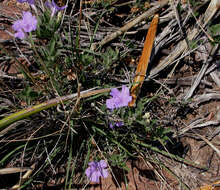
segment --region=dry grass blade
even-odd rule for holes
[[[220,159],[220,150],[217,148],[208,140],[203,136],[199,134],[195,134],[198,136],[210,146],[217,154]]]
[[[209,94],[204,94],[196,96],[193,100],[193,102],[189,105],[193,106],[197,106],[202,103],[212,100],[220,100],[220,94],[214,93],[207,93]]]
[[[220,0],[211,0],[211,1],[205,13],[204,20],[205,25],[214,15],[216,13],[220,7]]]
[[[214,71],[210,73],[210,75],[212,79],[216,84],[218,87],[219,89],[220,87],[220,78],[219,78],[217,70],[214,70]]]
[[[6,168],[0,169],[0,175],[10,174],[23,172],[28,170],[31,168],[18,167],[14,167],[12,168]]]
[[[28,170],[21,178],[18,184],[14,185],[11,189],[11,190],[15,190],[20,189],[21,185],[28,179],[34,170],[35,168],[35,164],[34,164],[30,167],[32,168]]]
[[[219,45],[217,44],[218,45],[214,46],[210,53],[211,58],[209,60],[205,60],[204,64],[203,64],[201,69],[198,75],[197,75],[196,79],[190,89],[185,96],[184,99],[185,100],[190,99],[193,94],[193,93],[198,86],[200,82],[206,71],[207,70],[210,63],[212,61],[215,54],[217,50]]]
[[[136,70],[136,75],[134,79],[133,85],[131,89],[131,92],[132,100],[129,104],[130,107],[133,107],[135,104],[137,97],[138,93],[140,90],[146,75],[146,73],[150,58],[153,46],[158,24],[159,16],[160,15],[156,14],[153,19],[152,21],[145,40],[144,46],[140,60]]]
[[[214,121],[216,120],[204,122],[205,119],[200,119],[192,123],[188,126],[184,128],[179,131],[178,132],[178,136],[182,135],[191,130],[197,128],[201,128],[213,125],[218,125],[220,122],[220,121]],[[175,137],[173,138],[177,137],[177,134],[176,134],[172,136]]]
[[[193,94],[193,93],[200,83],[202,79],[202,78],[204,75],[209,65],[209,63],[207,62],[203,64],[201,69],[199,73],[196,78],[196,79],[190,89],[187,93],[184,98],[185,101],[189,99]]]

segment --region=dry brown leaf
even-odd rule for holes
[[[136,70],[136,75],[134,79],[133,85],[131,89],[131,92],[132,100],[129,104],[130,107],[133,107],[135,104],[137,97],[142,85],[145,78],[147,69],[151,54],[155,37],[156,35],[157,27],[159,19],[159,15],[157,14],[156,14],[153,19],[150,25],[145,41],[144,46],[140,60]]]

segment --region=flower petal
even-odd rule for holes
[[[110,122],[109,127],[112,129],[114,129],[114,125],[111,123]]]
[[[102,177],[107,178],[109,174],[107,169],[103,169],[101,173],[102,175]]]
[[[99,183],[99,180],[100,176],[101,176],[99,171],[96,171],[95,173],[94,171],[90,177],[90,179],[92,182]]]
[[[36,30],[37,26],[37,20],[35,16],[31,16],[33,15],[31,13],[27,11],[28,12],[23,12],[23,20],[22,18],[23,24],[23,28],[25,32],[30,32]]]
[[[35,4],[35,0],[28,0],[28,3],[31,4]]]
[[[92,168],[88,167],[85,172],[86,175],[89,179],[92,173],[91,169]]]
[[[21,29],[23,26],[23,21],[21,20],[17,20],[17,22],[16,20],[12,26],[12,29],[16,31],[21,30]]]
[[[16,0],[20,3],[22,3],[28,1],[26,0]]]
[[[114,98],[119,96],[120,92],[117,88],[112,88],[114,89],[111,89],[110,95]]]
[[[89,163],[89,167],[86,169],[85,173],[89,180],[93,182],[99,183],[99,178],[102,177],[106,178],[108,175],[108,170],[104,168],[108,167],[107,166],[107,162],[106,164],[105,160],[101,160],[98,162],[94,161]]]
[[[30,4],[34,4],[35,2],[35,0],[16,0],[20,3],[22,3],[26,2]]]
[[[108,100],[107,98],[106,103],[107,108],[112,109],[116,108],[115,107],[115,99],[113,98],[109,99]]]
[[[106,168],[107,166],[107,164],[105,160],[100,160],[99,162],[99,166],[102,168]]]
[[[113,97],[111,99],[107,99],[106,103],[107,107],[107,108],[112,109],[128,106],[128,103],[132,100],[132,96],[130,96],[129,88],[124,85],[122,86],[122,90],[120,91],[116,88],[111,89],[110,95]]]
[[[117,122],[114,124],[118,127],[123,126],[125,124],[121,121]]]
[[[24,39],[25,37],[25,33],[21,30],[20,30],[14,34],[15,38]]]

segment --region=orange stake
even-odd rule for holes
[[[147,69],[149,62],[152,50],[155,37],[157,29],[158,22],[159,18],[159,16],[160,15],[156,14],[153,19],[150,25],[145,41],[144,46],[140,60],[136,70],[136,75],[134,79],[133,85],[130,92],[131,92],[132,100],[129,104],[129,107],[133,107],[135,104],[137,97],[142,85],[145,78]]]

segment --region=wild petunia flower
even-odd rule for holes
[[[110,93],[110,94],[112,97],[111,99],[107,99],[106,102],[107,108],[111,109],[112,110],[116,108],[118,108],[128,106],[128,103],[132,100],[132,96],[130,96],[129,88],[124,85],[122,87],[121,93],[117,88],[113,88]]]
[[[16,37],[20,39],[24,39],[26,35],[25,36],[25,32],[29,32],[34,31],[37,29],[37,20],[35,16],[31,16],[33,15],[31,13],[27,11],[28,12],[23,12],[23,18],[14,22],[13,26],[12,24],[12,29],[16,31],[17,32],[13,35]]]
[[[120,121],[113,123],[111,122],[109,125],[111,129],[114,129],[114,126],[120,127],[124,125],[125,124],[121,121]]]
[[[89,166],[86,170],[85,173],[87,177],[88,177],[90,181],[94,182],[99,183],[99,178],[102,177],[107,178],[108,176],[108,172],[106,168],[107,166],[107,162],[106,164],[105,160],[100,160],[99,162],[95,161],[89,162]]]
[[[51,11],[51,17],[53,17],[56,13],[57,12],[63,10],[67,7],[66,5],[61,7],[59,7],[54,1],[54,0],[51,1],[53,2],[46,1],[45,6],[49,8]]]
[[[26,2],[30,4],[31,5],[35,4],[35,0],[16,0],[20,3],[22,3]]]

